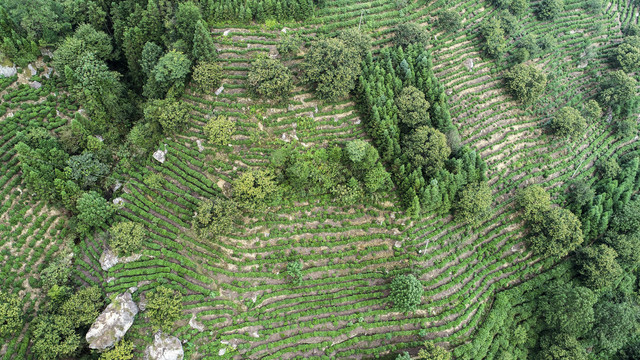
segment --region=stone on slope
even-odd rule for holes
[[[155,334],[153,343],[146,348],[143,359],[146,360],[183,360],[184,356],[184,352],[182,346],[182,344],[178,338],[174,336],[170,336],[159,331],[159,332]]]
[[[138,308],[133,300],[129,291],[117,296],[111,304],[109,304],[92,325],[86,335],[86,339],[91,349],[104,350],[113,347],[126,333],[133,323],[135,317],[138,312]]]

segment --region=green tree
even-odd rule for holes
[[[55,286],[62,286],[68,283],[70,278],[72,265],[70,256],[64,255],[63,256],[59,256],[50,262],[40,275],[44,290],[48,291],[51,288]]]
[[[422,166],[425,171],[429,174],[433,174],[444,166],[444,162],[449,156],[451,151],[447,144],[446,136],[439,131],[428,126],[422,126],[415,129],[415,131],[406,136],[403,141],[403,150],[413,165],[418,166]]]
[[[99,360],[132,360],[134,357],[134,346],[132,342],[124,340],[121,340],[116,344],[114,348],[105,352],[101,353]]]
[[[48,360],[52,360],[65,357],[72,357],[75,352],[79,349],[81,342],[80,337],[75,330],[71,319],[61,315],[44,315],[36,319],[32,335],[33,343],[31,348],[37,359]]]
[[[585,349],[576,338],[577,337],[567,334],[559,333],[557,334],[550,334],[545,336],[541,339],[540,352],[538,358],[541,360],[587,360],[587,354]]]
[[[629,335],[637,333],[639,326],[639,321],[640,315],[638,305],[631,302],[617,302],[611,300],[607,301],[599,301],[595,308],[595,325],[591,334],[597,345],[595,350],[605,356],[610,357],[623,347],[630,339]]]
[[[521,16],[525,14],[529,8],[529,4],[528,0],[513,0],[510,5],[509,8],[512,13],[517,16]]]
[[[420,349],[418,353],[418,359],[431,360],[451,360],[451,353],[445,349],[430,342],[424,342],[424,349]]]
[[[111,39],[109,35],[101,31],[97,31],[90,25],[84,24],[79,26],[74,35],[66,38],[58,47],[54,54],[52,62],[53,67],[58,70],[58,74],[64,79],[65,75],[63,69],[68,66],[75,71],[82,63],[81,58],[88,53],[93,53],[96,58],[100,60],[107,60],[111,59],[113,49],[111,43]]]
[[[412,86],[407,86],[402,89],[395,102],[398,109],[398,117],[401,123],[408,128],[411,129],[421,126],[427,125],[432,126],[428,111],[430,105],[427,101],[423,92]]]
[[[584,116],[586,119],[592,123],[594,123],[602,117],[603,113],[601,108],[599,104],[594,100],[590,100],[585,104],[584,111]]]
[[[297,261],[293,261],[288,263],[286,268],[286,272],[294,286],[298,286],[301,285],[302,281],[302,270],[303,266],[302,261],[298,260]]]
[[[580,221],[570,210],[559,208],[553,208],[545,213],[543,222],[539,223],[531,224],[533,231],[535,235],[529,237],[529,245],[534,252],[545,256],[560,258],[565,256],[570,252],[576,249],[584,241]]]
[[[424,291],[423,287],[419,280],[412,275],[400,275],[395,277],[392,281],[390,287],[390,292],[389,296],[390,300],[393,304],[394,309],[404,312],[414,311],[421,302]]]
[[[596,169],[604,179],[614,179],[621,173],[621,168],[615,158],[610,157],[605,159],[599,159],[596,163]]]
[[[564,11],[564,0],[542,0],[539,6],[538,13],[539,17],[543,20],[551,20],[555,19],[558,15]]]
[[[557,111],[551,123],[551,128],[555,135],[561,138],[567,138],[574,139],[583,135],[586,130],[587,124],[585,119],[581,115],[579,111],[572,107],[566,106]]]
[[[102,294],[99,287],[95,286],[83,288],[70,296],[60,307],[58,313],[71,322],[73,327],[76,328],[88,326],[92,324],[100,314],[104,303]]]
[[[226,145],[230,143],[233,134],[235,130],[235,122],[231,120],[227,117],[223,115],[218,115],[210,118],[207,123],[204,127],[204,132],[211,144],[218,145]]]
[[[629,76],[621,69],[610,74],[607,81],[603,82],[600,94],[600,100],[603,105],[616,106],[623,107],[628,105],[636,95],[636,90],[637,82],[634,78]]]
[[[211,92],[220,86],[223,76],[222,72],[222,68],[219,64],[211,62],[202,62],[197,65],[193,70],[192,79],[198,88],[204,91]]]
[[[243,172],[238,179],[233,182],[233,197],[239,205],[247,209],[262,209],[267,203],[271,201],[278,191],[274,176],[269,170],[253,170]]]
[[[207,199],[200,202],[193,217],[192,224],[192,229],[197,232],[198,236],[204,239],[227,234],[233,226],[234,219],[239,215],[236,204],[232,201],[224,199],[217,199],[214,201]]]
[[[636,198],[624,205],[620,210],[614,214],[610,226],[610,230],[613,231],[624,234],[635,233],[640,229],[640,198]]]
[[[21,301],[16,295],[0,291],[0,339],[8,336],[17,332],[22,325],[22,315],[23,313]]]
[[[67,177],[77,183],[81,188],[86,189],[90,188],[96,185],[102,178],[108,174],[109,170],[108,166],[97,160],[92,152],[84,152],[84,153],[70,157],[68,161],[65,170]]]
[[[625,38],[623,43],[618,46],[615,51],[616,55],[616,59],[624,71],[628,73],[638,71],[640,68],[640,36],[631,36]]]
[[[408,352],[404,352],[402,353],[397,355],[395,359],[396,360],[411,360],[411,357],[409,353]]]
[[[146,234],[145,230],[142,224],[129,221],[124,221],[112,225],[109,231],[110,235],[109,242],[111,248],[120,256],[127,256],[139,251],[141,247]]]
[[[525,105],[530,105],[535,102],[542,93],[546,87],[547,81],[547,76],[541,71],[533,66],[522,64],[517,64],[510,70],[505,73],[504,77],[508,90],[520,101]]]
[[[182,94],[187,76],[190,70],[191,62],[183,53],[175,51],[170,51],[160,58],[152,71],[152,75],[159,89],[159,93],[163,95],[169,93],[169,95],[175,95]]]
[[[429,42],[429,35],[425,29],[418,24],[411,22],[406,22],[398,25],[394,30],[395,35],[393,40],[396,46],[399,46],[405,48],[412,44],[419,44],[422,46],[426,46]]]
[[[153,328],[168,331],[179,318],[182,314],[183,305],[182,304],[182,294],[179,292],[164,286],[159,286],[152,292],[146,294],[147,303],[145,312]]]
[[[481,29],[481,33],[485,40],[485,43],[483,47],[487,54],[495,58],[499,58],[506,52],[507,42],[505,36],[505,32],[502,26],[502,23],[500,19],[496,17],[492,17],[483,23]]]
[[[80,58],[79,66],[75,69],[65,68],[66,77],[72,94],[77,101],[81,103],[91,118],[90,131],[104,133],[105,137],[115,136],[128,125],[131,110],[126,99],[126,90],[122,82],[120,82],[121,75],[114,71],[109,70],[105,62],[95,57],[93,53],[87,53]]]
[[[352,47],[347,46],[342,40],[334,38],[317,40],[306,54],[302,67],[304,71],[304,81],[312,85],[320,98],[331,101],[346,96],[350,91],[354,89],[356,80],[360,74],[361,70],[360,65],[361,60],[358,54],[358,50]]]
[[[453,10],[448,9],[444,9],[437,13],[437,25],[443,29],[451,32],[459,30],[462,26],[462,16],[457,12]]]
[[[269,58],[261,57],[252,62],[247,78],[247,82],[249,89],[257,95],[263,97],[284,99],[288,97],[293,87],[293,78],[290,70],[278,60]]]
[[[475,225],[486,219],[489,215],[491,211],[491,205],[493,201],[491,190],[486,182],[475,182],[466,185],[458,195],[458,200],[455,207],[455,212],[456,218],[460,221],[469,223]]]
[[[370,51],[372,43],[371,37],[360,30],[356,28],[352,28],[341,31],[337,37],[345,43],[347,47],[351,48],[356,49],[360,57],[363,58]]]
[[[191,49],[191,43],[194,38],[194,34],[198,31],[198,25],[199,21],[203,25],[201,12],[199,6],[192,1],[186,1],[177,3],[177,8],[175,12],[175,22],[172,29],[176,33],[177,37],[189,45],[189,49]]]
[[[573,336],[578,337],[590,331],[593,326],[595,320],[594,315],[594,306],[598,298],[592,291],[587,288],[579,286],[573,286],[569,283],[556,282],[551,284],[546,291],[545,295],[541,297],[538,303],[538,308],[548,329],[556,332],[569,334]]]
[[[276,47],[279,54],[283,57],[290,57],[295,55],[299,52],[302,45],[303,41],[302,37],[298,34],[294,34],[287,32],[281,36]]]
[[[187,125],[189,117],[189,108],[187,104],[181,101],[177,101],[170,99],[166,99],[164,100],[152,100],[148,102],[144,110],[145,119],[149,122],[159,124],[167,135],[172,135],[182,130]]]
[[[99,228],[109,220],[114,211],[114,209],[101,195],[94,191],[86,192],[78,198],[76,206],[78,211],[77,220],[77,230],[82,233],[86,233],[95,228]]]
[[[193,38],[193,48],[192,52],[194,61],[199,62],[211,62],[215,60],[218,56],[216,48],[210,33],[204,21],[200,20],[196,22],[195,31]]]
[[[629,269],[635,269],[640,263],[640,232],[635,232],[628,234],[620,234],[613,232],[609,232],[604,239],[604,243],[605,243],[615,250],[618,256],[617,261],[622,267]]]
[[[579,273],[587,286],[593,289],[601,289],[610,286],[619,280],[623,274],[623,270],[616,260],[618,255],[614,249],[604,244],[596,245],[583,248],[579,253],[576,261]]]

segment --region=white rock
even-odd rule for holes
[[[31,76],[33,76],[37,75],[37,70],[31,65],[33,64],[28,64],[28,68],[31,73]]]
[[[153,153],[153,158],[159,162],[162,163],[164,163],[166,159],[166,155],[164,151],[161,150],[157,150],[157,151]]]
[[[226,352],[226,348],[221,348],[218,353],[219,356],[223,356]]]
[[[48,56],[52,58],[53,58],[53,53],[47,48],[41,48],[40,51],[42,56]]]
[[[99,261],[103,270],[106,271],[112,267],[119,263],[127,263],[139,260],[142,255],[140,254],[136,254],[126,257],[119,258],[111,249],[106,249],[102,254]]]
[[[205,148],[204,147],[202,144],[202,142],[199,138],[197,141],[196,139],[196,143],[199,151],[200,152],[204,151]]]
[[[224,30],[223,36],[226,36],[224,37],[228,36],[231,31],[232,30],[226,30],[225,32]]]
[[[138,308],[133,301],[130,293],[126,292],[117,296],[111,304],[109,304],[92,325],[86,335],[86,340],[89,344],[89,348],[103,350],[110,348],[121,339],[122,339],[134,321],[135,316],[138,312]]]
[[[256,332],[253,332],[249,334],[251,337],[258,338],[260,337],[258,333],[258,331],[254,331]]]
[[[118,180],[117,180],[115,185],[114,187],[114,191],[116,191],[122,187],[122,183]]]
[[[192,314],[192,316],[189,322],[189,324],[192,328],[197,330],[201,332],[205,330],[205,326],[197,321],[196,319],[196,315],[194,314]]]
[[[39,89],[42,85],[41,83],[37,81],[34,81],[30,83],[30,87],[35,89]]]
[[[135,293],[138,289],[138,287],[134,286],[130,287],[128,290],[131,294]]]
[[[361,123],[361,120],[359,119],[355,121],[355,122],[353,123],[357,125]]]
[[[124,199],[121,197],[117,197],[113,199],[113,204],[118,205],[119,205],[123,206],[124,204]]]
[[[14,64],[14,66],[0,66],[0,76],[5,77],[9,77],[13,76],[17,74],[17,68]]]
[[[46,73],[43,74],[43,78],[44,77],[48,79],[50,78],[50,74],[51,74],[53,70],[52,68],[48,68]]]
[[[104,141],[103,137],[99,135],[97,135],[93,136],[101,142],[105,142]]]
[[[181,342],[177,337],[164,334],[161,332],[157,332],[154,337],[154,342],[146,348],[143,359],[146,360],[182,360],[184,357],[184,353]]]
[[[223,85],[221,86],[215,91],[215,95],[217,96],[221,94],[224,89],[224,86]]]
[[[396,248],[400,248],[401,247],[401,243],[400,241],[396,241],[394,244],[395,249]]]
[[[289,28],[284,27],[281,31],[283,33],[287,33],[288,29]]]

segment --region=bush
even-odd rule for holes
[[[127,222],[122,222],[112,225],[109,232],[111,235],[109,243],[112,249],[120,256],[125,256],[130,255],[140,250],[145,236],[145,231],[142,224],[126,221]]]
[[[408,275],[400,275],[394,278],[391,283],[389,296],[393,304],[394,309],[404,312],[414,311],[421,302],[424,291],[423,287],[419,280],[412,275]]]
[[[216,145],[226,145],[230,143],[233,134],[235,130],[235,122],[234,122],[223,115],[219,115],[210,118],[207,123],[204,127],[204,132],[208,139],[211,144]]]
[[[232,227],[234,219],[238,216],[238,211],[235,203],[225,199],[217,199],[214,201],[207,199],[200,202],[192,221],[192,227],[197,233],[199,237],[203,238],[214,237],[228,233]]]
[[[274,59],[261,57],[253,61],[251,68],[248,74],[247,83],[250,90],[256,95],[267,98],[275,98],[284,99],[288,97],[293,87],[293,80],[291,71],[278,60]]]
[[[4,338],[18,331],[22,324],[22,313],[23,313],[20,299],[15,295],[0,291],[0,338]]]
[[[405,48],[412,44],[419,44],[422,46],[426,46],[429,41],[429,36],[426,30],[420,25],[415,23],[410,22],[408,23],[403,23],[397,26],[395,29],[394,43],[398,46]]]
[[[452,10],[445,9],[440,11],[437,15],[438,17],[437,21],[437,25],[443,29],[452,32],[458,30],[462,27],[462,19],[461,15],[457,12]]]
[[[282,56],[293,56],[297,55],[299,51],[303,41],[301,36],[297,34],[285,33],[280,39],[276,47],[278,53]]]
[[[541,71],[533,66],[522,64],[517,64],[510,70],[506,72],[504,76],[508,89],[512,94],[515,97],[525,105],[530,105],[534,103],[542,93],[546,87],[547,81],[547,76]]]
[[[182,294],[167,287],[163,286],[158,286],[155,291],[147,294],[147,303],[145,312],[154,330],[161,329],[165,331],[169,330],[175,321],[179,319],[182,313]]]
[[[542,0],[539,6],[538,15],[543,20],[552,20],[556,18],[560,13],[564,11],[564,0]]]
[[[222,68],[219,64],[210,62],[202,62],[197,65],[193,70],[192,79],[198,88],[204,91],[212,92],[220,86],[222,79]]]
[[[102,353],[99,360],[129,360],[133,359],[134,355],[134,346],[132,342],[124,340],[122,340],[117,343],[113,349],[107,351]]]
[[[554,118],[551,123],[551,129],[557,137],[574,139],[583,135],[586,130],[587,125],[585,120],[581,115],[579,111],[572,107],[564,107],[557,111]]]
[[[459,192],[459,198],[456,207],[455,213],[458,220],[463,222],[467,222],[473,225],[477,224],[487,218],[491,212],[492,196],[491,190],[486,182],[479,182],[468,184]]]
[[[343,40],[334,38],[330,39],[323,39],[316,41],[306,55],[302,67],[305,72],[304,77],[304,81],[312,85],[315,89],[316,93],[320,98],[332,101],[346,96],[350,91],[354,89],[356,80],[360,74],[361,70],[360,65],[361,59],[358,49],[347,45]]]
[[[624,42],[617,47],[615,52],[616,54],[616,59],[622,69],[626,72],[634,72],[640,70],[640,36],[629,36],[624,39]]]

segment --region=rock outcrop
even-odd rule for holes
[[[178,338],[174,336],[170,336],[159,331],[159,332],[155,334],[153,343],[146,348],[143,359],[146,360],[183,360],[184,356],[184,352],[182,346],[182,344]]]
[[[138,308],[133,300],[129,291],[117,296],[111,304],[109,304],[92,325],[86,335],[86,339],[91,349],[104,350],[113,347],[126,333],[133,323],[135,317],[138,312]]]

